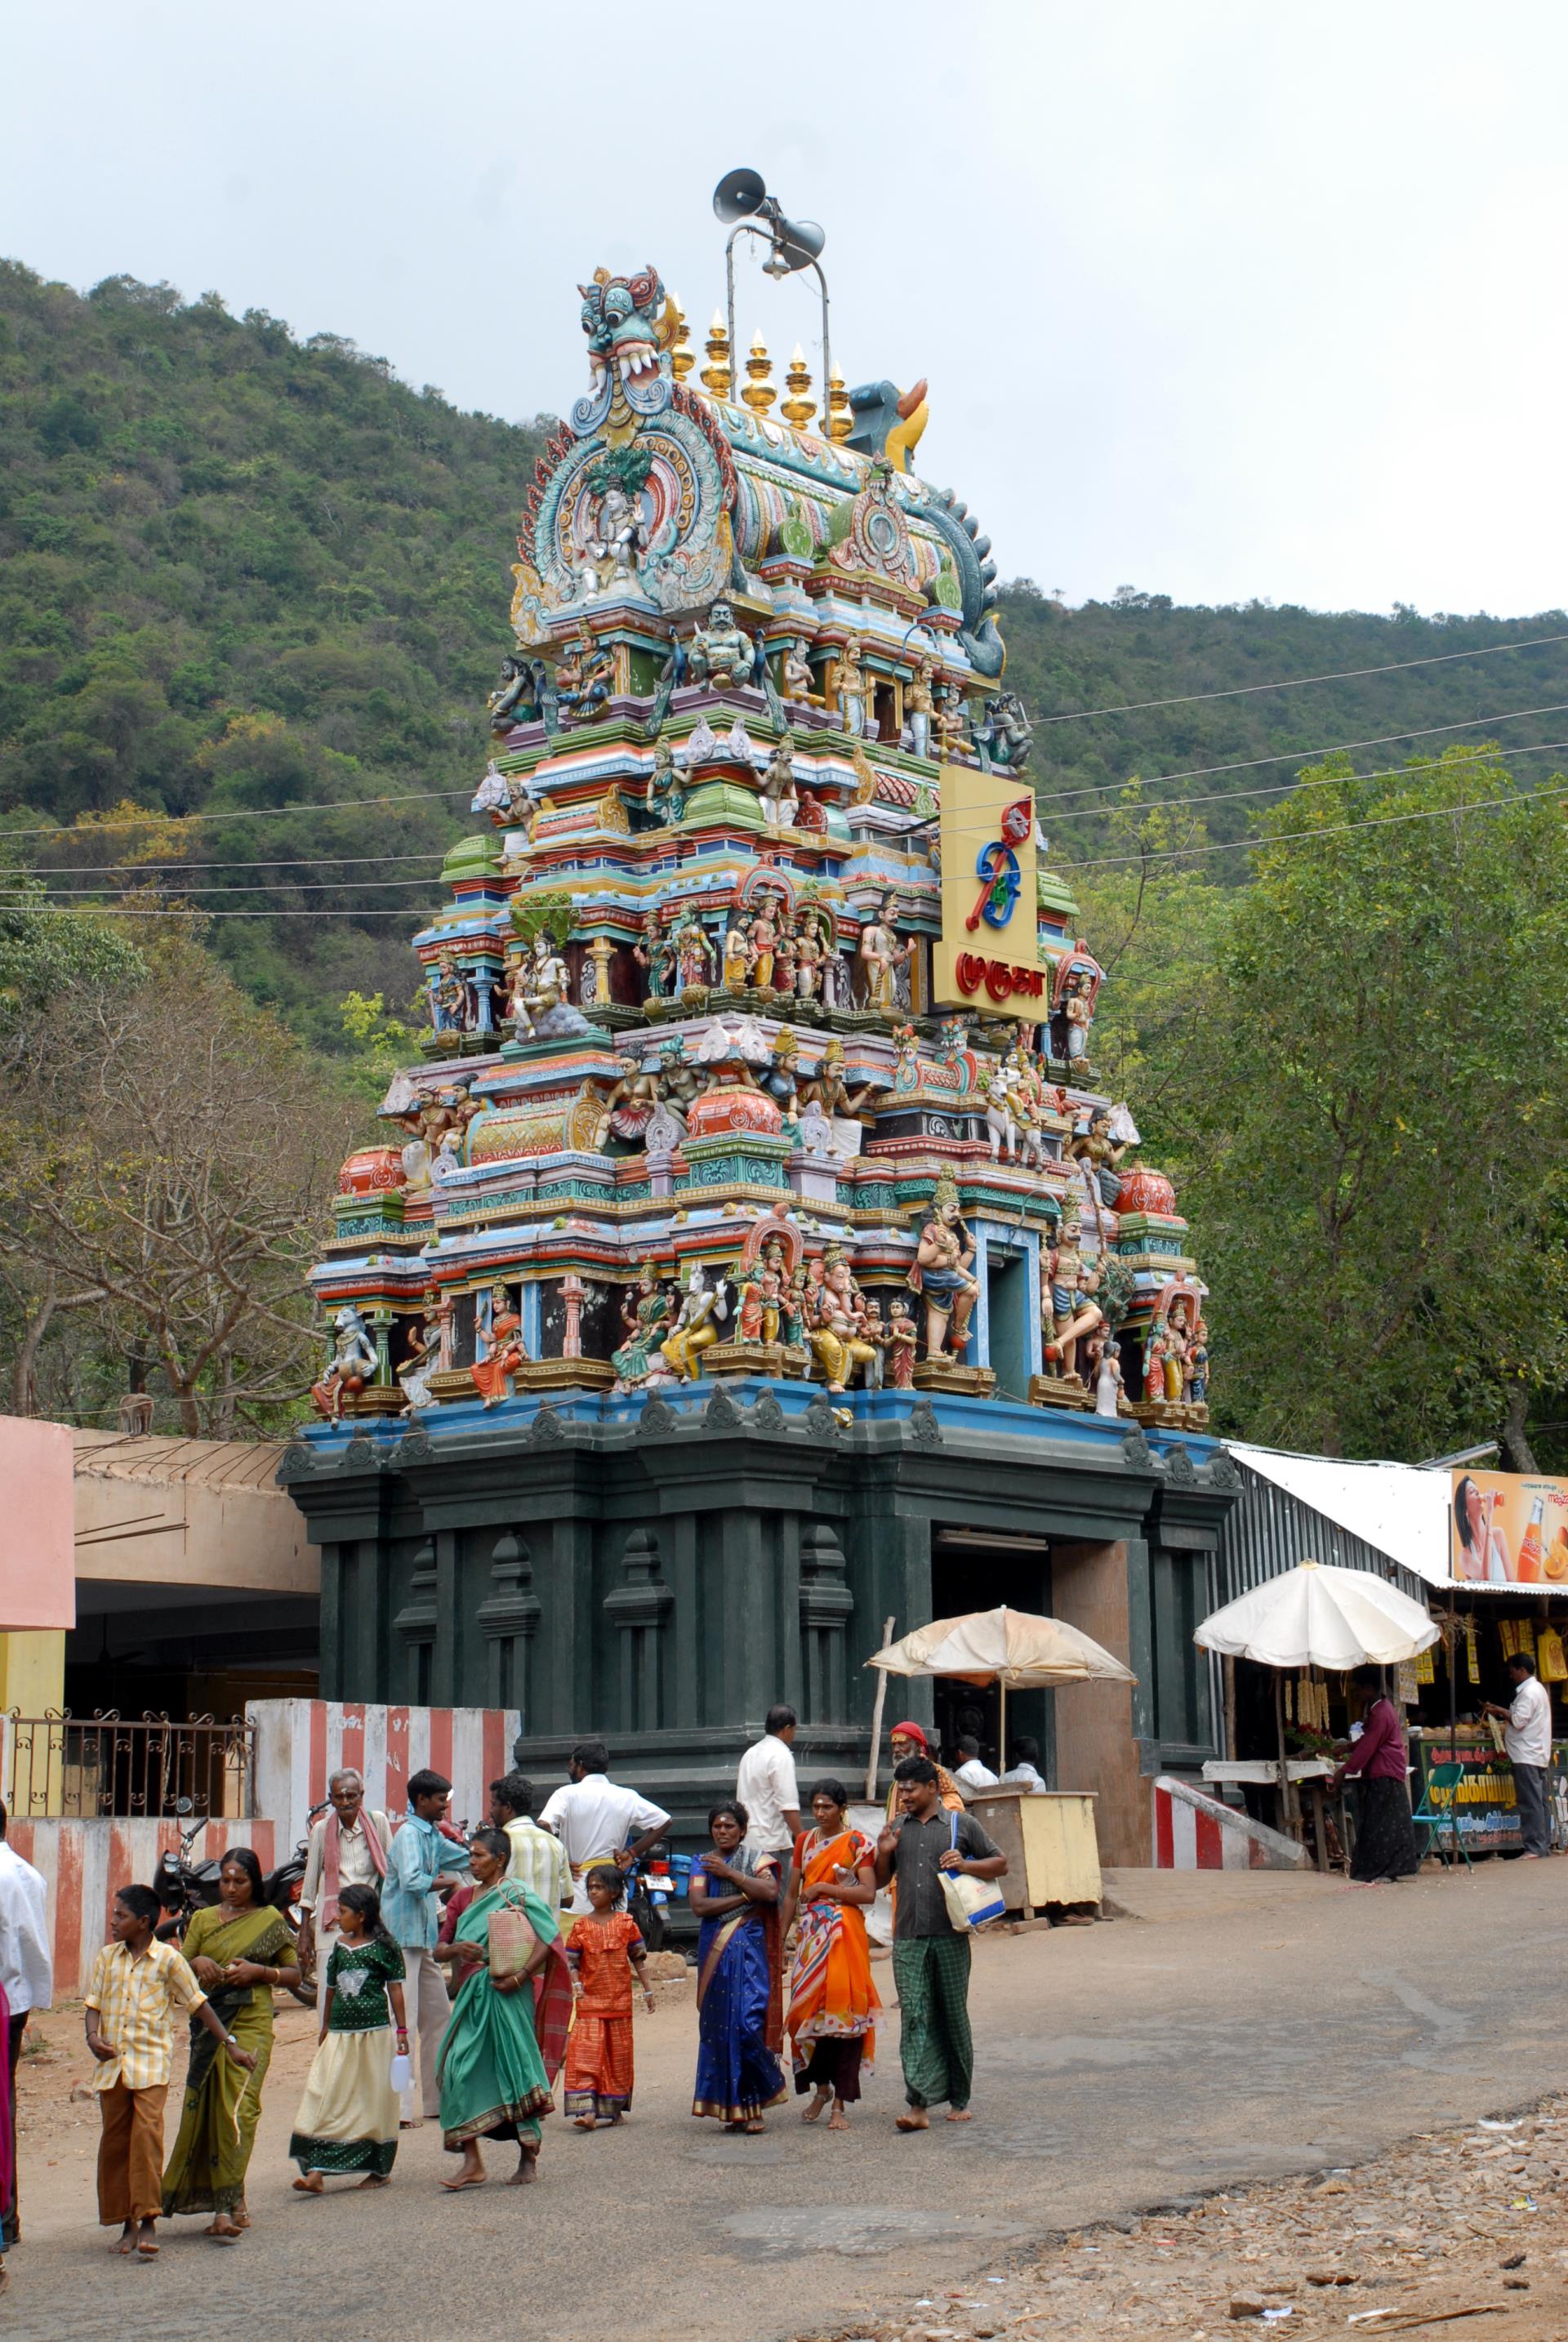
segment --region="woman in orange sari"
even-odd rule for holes
[[[814,2122],[832,2100],[829,2130],[848,2128],[845,2106],[859,2099],[861,2077],[874,2063],[874,2016],[881,2004],[872,1977],[864,1912],[874,1899],[874,1847],[868,1837],[846,1823],[847,1791],[835,1778],[817,1782],[810,1798],[815,1827],[796,1838],[784,1915],[784,1928],[799,1917],[788,2017],[796,2090],[816,2092],[802,2120]]]
[[[528,1362],[529,1355],[521,1339],[521,1316],[512,1304],[505,1285],[498,1284],[493,1290],[493,1311],[485,1356],[470,1366],[470,1374],[485,1410],[508,1396],[509,1379],[520,1365]]]

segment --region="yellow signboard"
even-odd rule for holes
[[[1035,810],[1033,794],[1015,775],[944,764],[940,776],[942,930],[933,954],[933,1004],[1038,1021],[1049,1012],[1053,967],[1040,958],[1037,936]]]

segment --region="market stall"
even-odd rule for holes
[[[1285,1688],[1288,1671],[1308,1670],[1305,1685],[1323,1696],[1313,1702],[1313,1729],[1327,1738],[1331,1719],[1326,1679],[1366,1664],[1386,1667],[1412,1661],[1438,1640],[1440,1629],[1418,1603],[1371,1572],[1325,1566],[1310,1559],[1253,1587],[1204,1619],[1193,1634],[1198,1646],[1273,1670],[1276,1746],[1272,1775],[1279,1797],[1279,1826],[1287,1835],[1303,1835],[1303,1785],[1332,1772],[1328,1746],[1293,1764],[1287,1726]],[[1320,1868],[1330,1865],[1331,1827],[1322,1797],[1309,1792],[1313,1836]],[[1342,1809],[1338,1837],[1349,1852]]]

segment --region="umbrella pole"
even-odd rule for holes
[[[999,1727],[999,1773],[1007,1770],[1006,1742],[1006,1684],[1004,1674],[998,1676],[1000,1705]]]
[[[874,1696],[869,1754],[865,1780],[865,1802],[874,1804],[877,1798],[880,1736],[886,1694],[887,1676],[885,1669],[879,1668],[877,1686]],[[883,1640],[884,1649],[891,1642],[895,1620],[891,1616],[885,1621]]]
[[[1276,1696],[1275,1702],[1280,1774],[1281,1810],[1284,1831],[1288,1834],[1292,1833],[1293,1821],[1293,1801],[1288,1772],[1288,1760],[1285,1730],[1283,1673],[1275,1669]]]

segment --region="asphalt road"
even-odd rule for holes
[[[974,2124],[906,2138],[893,2130],[900,2091],[894,2013],[881,2034],[877,2071],[848,2136],[802,2127],[792,2107],[772,2116],[767,2137],[733,2139],[688,2115],[695,2019],[688,1999],[638,2022],[636,2110],[623,2130],[584,2137],[548,2122],[538,2186],[444,2197],[435,2183],[452,2166],[432,2127],[406,2137],[393,2187],[381,2195],[294,2196],[285,2143],[313,2031],[303,2011],[285,2018],[251,2178],[252,2232],[236,2247],[209,2243],[195,2220],[165,2228],[161,2258],[146,2268],[115,2258],[93,2218],[95,2108],[68,2103],[86,2067],[75,2013],[49,2028],[66,2054],[24,2070],[23,2201],[25,2229],[0,2323],[19,2342],[92,2342],[147,2329],[199,2341],[400,2342],[625,2336],[640,2342],[762,2341],[818,2329],[1005,2266],[1008,2252],[1045,2234],[1235,2183],[1360,2160],[1437,2122],[1527,2104],[1563,2079],[1553,2048],[1559,2030],[1568,1859],[1354,1893],[1333,1884],[1245,1878],[1128,1883],[1124,1899],[1158,1916],[979,1943],[973,2005],[978,2052]]]

